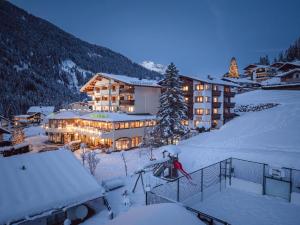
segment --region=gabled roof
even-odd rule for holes
[[[282,77],[286,76],[295,72],[300,72],[300,67],[298,68],[297,68],[290,70],[286,72],[277,74],[276,77]]]
[[[218,78],[206,78],[193,75],[180,75],[180,77],[183,77],[191,79],[202,82],[212,84],[228,86],[239,87],[239,85],[231,83],[232,82],[228,82]]]
[[[80,163],[70,151],[64,150],[58,150],[41,153],[23,154],[4,158],[0,158],[0,204],[0,224],[4,224],[18,220],[29,219],[34,216],[38,217],[49,214],[53,211],[63,208],[67,208],[98,198],[102,196],[102,191],[101,187],[97,182]]]
[[[243,70],[247,70],[251,68],[256,68],[258,66],[255,64],[250,64],[243,69]]]
[[[41,113],[45,115],[48,115],[54,112],[54,106],[32,106],[28,109],[27,113]]]
[[[130,85],[135,86],[155,87],[161,87],[157,84],[159,83],[155,80],[141,79],[140,79],[136,77],[132,77],[124,75],[119,75],[103,73],[98,73],[92,77],[80,90],[82,92],[86,92],[86,91],[89,87],[90,86],[95,86],[96,82],[101,80],[101,77],[114,80],[120,82]]]
[[[8,134],[12,133],[8,130],[0,126],[0,134],[2,133],[6,133]]]
[[[290,69],[299,68],[300,68],[300,61],[295,61],[293,62],[288,62],[283,65],[277,69],[280,71],[286,71]]]

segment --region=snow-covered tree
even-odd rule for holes
[[[100,160],[97,156],[97,152],[95,151],[88,151],[86,154],[86,159],[88,166],[89,169],[91,174],[94,175],[95,175],[95,171],[97,166],[100,161]]]
[[[160,83],[162,89],[162,93],[160,97],[160,105],[159,110],[157,114],[157,119],[158,123],[154,129],[153,134],[157,136],[159,134],[163,143],[170,143],[174,144],[176,139],[185,134],[188,130],[188,128],[182,124],[183,120],[187,119],[187,106],[184,100],[182,89],[182,82],[179,77],[179,72],[176,67],[172,62],[168,67],[164,79]]]

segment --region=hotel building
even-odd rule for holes
[[[159,100],[161,93],[161,88],[156,80],[149,80],[119,75],[115,75],[102,73],[98,73],[86,84],[81,88],[81,92],[85,93],[92,99],[88,103],[92,110],[62,110],[49,116],[46,126],[46,130],[50,141],[63,144],[79,140],[87,144],[91,147],[109,149],[113,151],[130,149],[136,147],[141,143],[144,136],[148,130],[156,124],[156,114],[159,108]],[[234,95],[229,83],[222,81],[218,82],[210,79],[204,80],[186,76],[180,76],[183,82],[183,91],[186,102],[188,106],[188,120],[182,122],[193,130],[198,127],[213,128],[218,128],[223,125],[226,121],[233,117],[232,108],[235,106],[231,99]]]

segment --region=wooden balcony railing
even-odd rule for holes
[[[122,94],[127,94],[125,93],[132,94],[134,93],[134,88],[121,88],[123,89],[119,89],[119,93]]]
[[[224,94],[225,97],[234,97],[235,96],[235,92],[231,92],[225,91]]]
[[[135,101],[133,100],[120,100],[120,105],[134,105]]]
[[[228,102],[224,102],[224,107],[227,108],[234,108],[235,107],[235,103]]]
[[[220,108],[221,106],[221,102],[213,102],[212,104],[213,108]]]
[[[215,120],[220,120],[221,116],[220,114],[212,114],[212,119]]]
[[[233,113],[224,113],[224,118],[229,119],[234,117],[236,115]]]
[[[212,93],[213,96],[221,96],[221,91],[215,90],[213,90]]]

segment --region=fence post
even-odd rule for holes
[[[146,207],[148,204],[148,191],[146,191],[145,196],[146,197],[145,201]]]
[[[292,179],[292,173],[293,171],[290,167],[289,171],[290,169],[290,189],[289,202],[291,202],[292,188],[293,184]]]
[[[229,185],[231,186],[232,170],[232,156],[230,159],[230,163],[229,176]]]
[[[266,184],[265,170],[266,164],[263,164],[263,178],[262,191],[262,195],[266,195],[265,194],[266,189],[265,191],[266,186],[265,188]]]
[[[222,185],[222,167],[221,169],[222,165],[221,166],[222,162],[221,160],[219,163],[219,175],[220,189],[220,193],[221,191],[222,187],[221,189]]]
[[[203,169],[201,169],[201,201],[203,201]]]
[[[179,186],[179,177],[177,180],[177,201],[178,203],[180,199],[179,190],[180,192],[179,188],[180,184]]]

